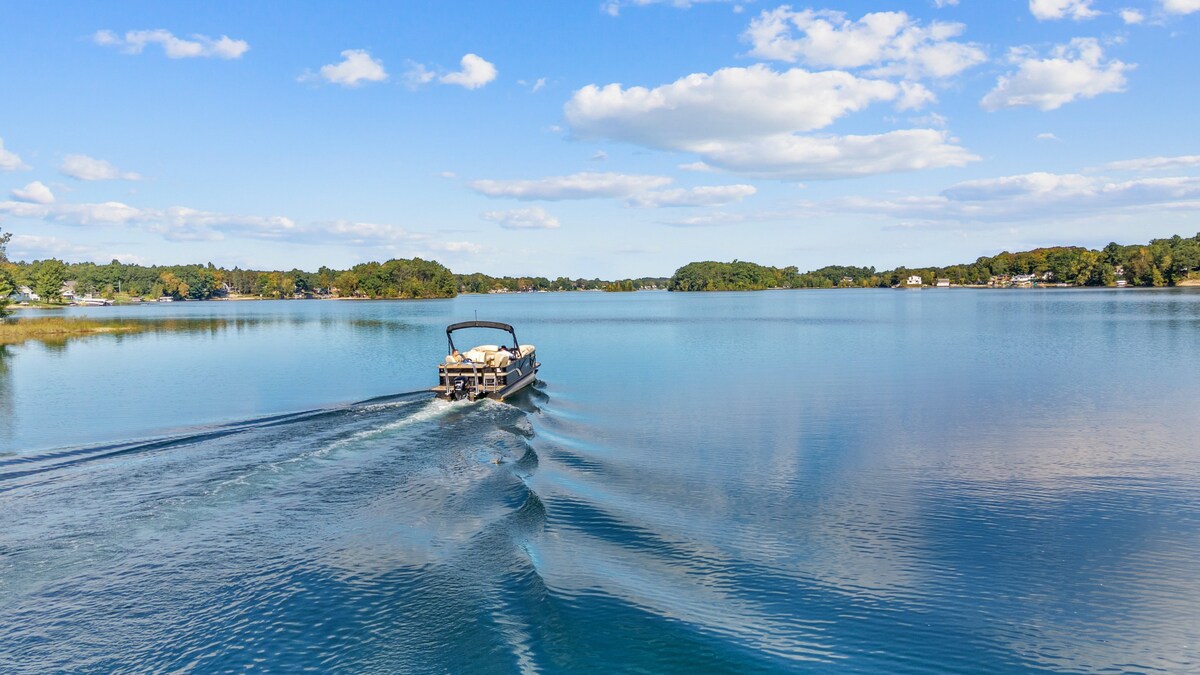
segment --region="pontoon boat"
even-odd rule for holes
[[[489,398],[501,400],[512,395],[535,381],[540,364],[536,360],[535,346],[531,345],[521,345],[518,341],[512,326],[504,323],[485,321],[471,321],[449,325],[446,330],[449,352],[443,363],[439,365],[439,385],[432,389],[441,398],[451,400]],[[512,338],[512,347],[497,345],[480,345],[461,353],[456,349],[452,334],[456,331],[469,328],[489,328],[508,332]]]

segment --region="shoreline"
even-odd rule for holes
[[[970,285],[895,287],[871,286],[797,287],[793,288],[724,289],[685,291],[671,291],[667,289],[639,289],[628,293],[661,292],[688,294],[752,292],[777,291],[837,291],[892,290],[979,290],[987,291],[1012,290],[1026,291],[1041,290],[1069,291],[1074,290],[1158,290],[1162,291],[1186,288],[1200,288],[1200,279],[1189,279],[1171,286],[1090,286],[1068,285],[1004,286]],[[171,305],[175,303],[317,301],[366,302],[422,301],[449,300],[465,296],[564,294],[590,294],[602,291],[551,291],[500,293],[460,293],[455,296],[429,298],[312,297],[300,298],[224,297],[202,299],[179,299],[165,304],[154,301],[130,302],[115,302],[110,305],[56,304],[13,304],[8,306],[9,311],[17,312],[56,311],[84,307],[100,308]]]

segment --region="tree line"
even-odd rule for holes
[[[920,276],[926,285],[942,277],[957,285],[984,285],[994,278],[1030,275],[1049,281],[1079,286],[1112,286],[1122,279],[1130,286],[1162,287],[1176,285],[1200,270],[1200,236],[1188,238],[1178,236],[1152,240],[1147,244],[1123,245],[1112,243],[1099,250],[1076,247],[1051,247],[1013,253],[1006,251],[991,257],[980,257],[974,262],[941,267],[899,268],[879,272],[873,267],[829,266],[803,273],[794,266],[778,268],[737,260],[727,263],[707,261],[690,263],[678,269],[667,284],[669,291],[759,290],[781,288],[888,287],[897,286],[911,276]]]
[[[671,278],[648,277],[618,280],[493,276],[480,273],[455,274],[438,262],[415,258],[363,263],[341,270],[323,266],[315,272],[300,270],[255,270],[204,265],[147,266],[121,263],[68,263],[55,259],[13,262],[7,259],[6,247],[11,235],[0,231],[0,315],[6,314],[10,295],[25,285],[45,301],[57,301],[66,282],[74,282],[76,294],[118,298],[130,297],[204,300],[231,294],[266,298],[327,297],[366,298],[447,298],[463,293],[595,290],[617,292],[656,288],[685,291],[757,290],[779,288],[893,287],[911,276],[920,276],[927,285],[942,277],[954,284],[986,284],[991,278],[1025,274],[1060,283],[1083,286],[1112,286],[1120,279],[1133,286],[1170,286],[1186,279],[1200,268],[1200,233],[1190,239],[1179,236],[1132,245],[1111,243],[1099,251],[1080,247],[1051,247],[979,258],[974,262],[941,267],[907,268],[879,271],[873,267],[829,266],[802,273],[794,266],[778,268],[743,261],[690,263],[679,268]]]
[[[0,305],[8,305],[10,296],[20,287],[27,287],[47,302],[59,301],[65,284],[73,281],[76,294],[114,299],[170,297],[179,300],[204,300],[232,295],[280,299],[303,297],[388,298],[449,298],[461,293],[608,290],[635,290],[666,287],[668,278],[642,278],[615,281],[562,277],[552,280],[545,277],[495,277],[479,273],[455,274],[438,262],[415,258],[363,263],[343,270],[322,266],[315,273],[298,269],[273,271],[218,267],[212,264],[149,266],[122,263],[114,259],[109,264],[68,263],[55,259],[14,262],[6,259],[4,247],[11,235],[0,233]]]

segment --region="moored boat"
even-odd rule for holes
[[[539,364],[536,360],[536,348],[532,345],[521,345],[517,339],[514,328],[509,324],[486,321],[469,321],[453,324],[447,327],[448,354],[438,367],[439,384],[432,389],[441,398],[449,400],[474,400],[485,398],[505,399],[536,381]],[[480,345],[461,353],[454,344],[453,332],[469,328],[483,328],[507,331],[512,339],[512,347],[501,345]]]

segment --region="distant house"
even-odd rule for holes
[[[62,286],[59,294],[64,303],[73,304],[77,301],[76,290],[76,281],[67,281]]]
[[[11,297],[14,301],[21,303],[38,302],[41,300],[40,296],[34,292],[29,286],[20,286],[17,290]]]
[[[923,286],[923,280],[920,275],[912,275],[908,277],[905,286]]]
[[[949,288],[951,284],[950,283],[950,279],[946,278],[937,278],[936,281],[935,286],[939,288]]]

